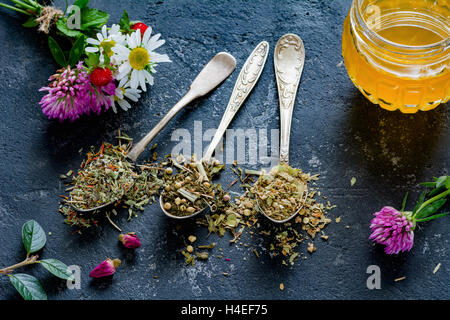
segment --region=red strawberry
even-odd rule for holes
[[[131,29],[136,30],[140,30],[141,34],[141,36],[142,38],[145,32],[148,28],[149,27],[145,24],[141,22],[137,22],[139,23],[135,23],[131,28]]]
[[[102,86],[106,85],[111,82],[112,78],[112,73],[110,69],[106,68],[96,67],[91,73],[90,77],[91,83],[95,85],[96,86]]]

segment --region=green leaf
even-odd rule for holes
[[[407,192],[404,198],[402,203],[402,207],[401,211],[403,212],[405,209],[408,197],[408,194],[410,193]]]
[[[83,35],[79,37],[72,47],[69,54],[69,64],[70,66],[74,66],[80,59],[84,52],[85,42],[85,36]]]
[[[99,64],[99,56],[97,54],[93,53],[87,53],[87,59],[86,57],[85,62],[88,68],[92,68],[98,66]]]
[[[446,202],[446,199],[444,198],[435,201],[428,205],[419,212],[416,214],[415,218],[418,219],[425,218],[433,214],[439,210]]]
[[[446,183],[449,177],[445,176],[442,176],[438,178],[436,182],[436,189],[438,189],[446,185]]]
[[[450,212],[447,212],[443,213],[435,215],[429,217],[416,220],[418,222],[424,222],[432,220],[448,215]]]
[[[34,220],[30,220],[25,223],[22,228],[22,237],[25,249],[28,254],[33,253],[38,251],[44,247],[46,243],[46,236],[44,231],[40,225]]]
[[[69,279],[74,280],[74,278],[73,273],[69,271],[67,265],[66,265],[62,262],[56,259],[45,259],[47,260],[42,260],[38,261],[43,267],[55,276],[62,279],[67,280]]]
[[[87,6],[87,5],[89,2],[89,0],[76,0],[74,4],[75,5],[79,7],[81,9],[82,9]]]
[[[30,275],[26,274],[15,274],[13,275],[9,275],[10,280],[13,285],[20,294],[25,300],[47,300],[47,296],[43,288],[38,280],[34,277]]]
[[[53,57],[58,64],[63,67],[66,67],[67,65],[66,57],[65,56],[61,48],[53,37],[49,36],[48,41],[49,47]]]
[[[130,23],[129,16],[126,10],[124,10],[123,14],[120,20],[119,25],[121,29],[121,31],[123,31],[126,33],[130,33],[131,29],[130,27]]]
[[[425,191],[423,191],[419,198],[419,200],[418,200],[416,205],[412,213],[413,216],[420,207],[423,203],[426,195],[428,193]]]
[[[37,26],[38,25],[38,21],[37,23],[34,17],[30,17],[26,22],[22,24],[23,27],[28,28],[32,28]]]
[[[238,222],[235,215],[234,214],[230,214],[227,218],[226,224],[228,225],[226,226],[232,227],[232,228],[237,226]]]
[[[56,21],[56,26],[58,30],[59,31],[64,35],[68,37],[75,38],[82,36],[84,34],[80,31],[75,29],[72,29],[68,28],[67,23],[67,19],[65,18],[61,18]]]
[[[438,188],[434,189],[430,192],[429,192],[428,196],[431,197],[432,197],[442,192],[440,191],[443,191],[443,188]]]
[[[436,182],[424,182],[419,184],[422,186],[431,188],[435,188],[436,184]]]
[[[90,28],[98,28],[106,24],[109,18],[109,14],[105,12],[92,8],[91,8],[86,7],[81,10],[81,30],[86,30]]]

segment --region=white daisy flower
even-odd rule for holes
[[[111,49],[114,53],[114,59],[120,63],[120,66],[118,70],[117,79],[120,80],[125,79],[130,82],[130,86],[132,89],[136,89],[140,86],[144,92],[146,90],[146,82],[153,86],[154,80],[151,74],[155,72],[154,67],[161,62],[171,62],[169,58],[166,54],[159,54],[153,51],[165,43],[165,40],[159,40],[161,34],[157,34],[151,37],[152,28],[148,27],[142,38],[140,30],[137,30],[126,37],[126,45],[117,44]]]
[[[111,58],[114,54],[112,50],[117,44],[125,44],[126,38],[120,31],[120,26],[114,23],[108,31],[106,25],[103,25],[101,33],[97,33],[97,39],[89,38],[86,40],[89,45],[92,45],[85,48],[85,51],[91,53],[100,53],[100,63],[103,64],[104,62],[104,54]]]
[[[120,81],[118,88],[117,86],[112,106],[112,108],[115,113],[117,113],[116,103],[125,111],[126,111],[131,108],[131,104],[124,98],[127,98],[136,103],[141,96],[140,94],[142,91],[138,89],[129,88],[131,87],[130,86],[129,82],[125,81]]]

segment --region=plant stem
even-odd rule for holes
[[[15,269],[28,265],[33,264],[37,262],[38,255],[36,255],[34,256],[28,257],[23,261],[12,266],[1,269],[0,270],[0,274],[5,274],[5,275],[9,273]]]
[[[31,16],[32,14],[26,11],[15,7],[10,5],[6,4],[0,2],[0,6],[15,11],[26,15]]]
[[[106,215],[107,219],[113,227],[117,229],[120,233],[121,232],[123,231],[114,223],[110,217],[110,215],[108,212]]]
[[[440,199],[445,197],[450,194],[450,189],[428,200],[421,205],[418,210],[417,210],[415,215],[417,215],[420,211],[433,202]]]
[[[40,9],[38,10],[42,9],[42,7],[37,1],[33,0],[21,0],[24,2],[36,8],[36,9]]]
[[[19,0],[10,0],[13,2],[17,4],[17,6],[24,8],[22,9],[27,9],[32,11],[35,12],[36,10],[36,8],[30,5]]]

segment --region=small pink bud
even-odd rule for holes
[[[133,232],[129,232],[131,233],[124,234],[120,234],[119,237],[119,241],[127,248],[133,249],[135,248],[139,248],[141,245],[140,240],[137,235]]]
[[[116,270],[117,267],[120,266],[121,262],[119,259],[116,259],[112,260],[108,258],[97,266],[90,272],[89,276],[93,278],[98,278],[110,276],[114,274]]]

